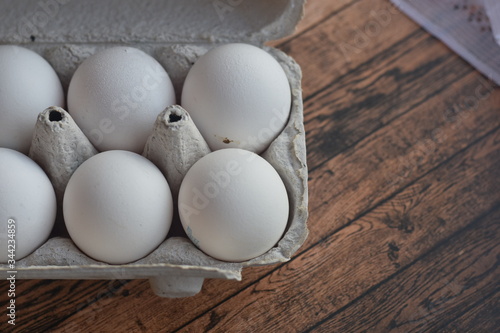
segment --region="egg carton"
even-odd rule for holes
[[[31,49],[45,58],[55,69],[66,91],[73,73],[86,58],[102,49],[119,45],[135,47],[153,56],[169,73],[179,102],[184,80],[193,63],[211,48],[230,42],[243,42],[261,47],[278,61],[288,77],[292,92],[292,107],[287,126],[262,155],[278,172],[286,186],[290,202],[290,216],[285,234],[276,246],[261,256],[244,262],[225,262],[209,257],[197,248],[179,229],[180,221],[174,220],[171,232],[165,241],[154,251],[146,257],[129,264],[113,265],[93,260],[80,251],[65,233],[60,214],[53,233],[47,242],[28,256],[16,262],[17,279],[149,279],[155,294],[164,297],[183,297],[195,295],[200,291],[205,278],[214,278],[240,280],[243,267],[275,264],[288,261],[307,238],[308,197],[306,151],[300,67],[291,57],[276,49],[264,46],[264,42],[284,37],[292,32],[303,14],[304,1],[293,0],[257,1],[231,0],[197,0],[179,1],[95,0],[20,0],[16,1],[0,0],[0,44],[15,44]],[[39,114],[30,156],[42,166],[52,180],[60,203],[68,178],[78,166],[97,152],[64,109],[53,108]],[[154,133],[164,145],[148,145],[144,155],[158,164],[162,164],[161,157],[174,149],[180,165],[187,159],[196,160],[206,152],[192,139],[196,132],[188,114],[178,107],[170,107],[158,117]],[[181,148],[167,145],[175,140],[192,141]],[[182,174],[170,176],[169,182],[181,184]],[[169,121],[169,112],[179,116],[176,121]],[[2,264],[0,271],[7,272],[10,268]]]

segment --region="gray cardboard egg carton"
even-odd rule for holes
[[[308,173],[307,169],[300,68],[292,58],[278,50],[262,46],[265,41],[281,38],[291,33],[302,16],[304,1],[284,0],[267,1],[227,0],[182,1],[94,0],[20,0],[16,1],[0,0],[0,44],[15,44],[34,50],[44,57],[56,70],[66,91],[73,73],[81,62],[99,50],[116,45],[126,45],[139,48],[151,55],[161,63],[169,74],[175,87],[178,103],[184,80],[192,64],[210,48],[227,42],[244,42],[262,47],[278,60],[289,78],[293,97],[291,116],[285,129],[262,156],[275,167],[285,183],[290,198],[291,212],[287,229],[281,241],[268,252],[254,259],[239,263],[222,262],[206,255],[194,246],[185,236],[168,237],[152,254],[133,263],[121,265],[111,265],[96,261],[83,254],[68,237],[56,235],[27,257],[16,262],[17,278],[24,279],[129,279],[148,278],[155,293],[164,297],[182,297],[194,295],[200,291],[205,278],[217,278],[241,280],[241,272],[244,267],[287,262],[307,238],[308,194],[307,187]],[[49,119],[50,112],[39,115],[37,129],[40,140],[31,153],[51,176],[60,197],[63,190],[57,180],[67,178],[76,167],[96,152],[69,116],[54,122]],[[6,272],[8,266],[0,264],[0,270]]]

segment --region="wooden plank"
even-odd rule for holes
[[[388,280],[345,308],[328,316],[327,320],[316,326],[311,327],[307,332],[393,332],[426,332],[437,331],[443,323],[453,318],[474,311],[477,302],[498,290],[500,246],[498,240],[500,236],[500,205],[496,210],[479,221],[462,230],[443,244],[416,261],[413,265]],[[493,332],[494,328],[484,321],[476,321],[474,329],[481,332]],[[459,329],[455,332],[470,332],[470,330]]]
[[[476,91],[486,92],[483,88],[483,78],[474,73],[469,75],[463,80],[451,84],[447,90],[429,100],[424,104],[407,113],[358,143],[352,148],[336,156],[310,174],[310,215],[319,217],[309,227],[311,232],[308,241],[314,243],[376,205],[400,189],[447,159],[458,151],[500,124],[500,89],[475,98]],[[453,106],[474,99],[475,103],[470,108]]]
[[[335,54],[342,43],[351,43],[349,35],[355,28],[350,21],[355,21],[358,26],[370,26],[374,18],[366,13],[371,11],[391,13],[385,1],[357,3],[323,24],[320,28],[311,31],[311,36],[305,34],[283,46],[284,50],[288,52],[302,64],[304,74],[305,118],[309,151],[308,162],[312,170],[384,125],[435,95],[473,70],[455,55],[451,55],[448,49],[441,43],[416,27],[399,12],[389,17],[387,25],[371,38],[359,54],[354,51],[350,66],[346,66],[346,59]],[[327,35],[331,40],[321,41],[322,35]],[[319,64],[313,59],[323,59],[325,63]],[[378,47],[383,45],[382,50],[371,46],[373,42]],[[310,80],[320,80],[318,84],[313,84]],[[323,88],[311,92],[318,85]]]
[[[65,319],[65,315],[76,312],[80,309],[88,306],[101,299],[109,298],[112,294],[123,292],[120,281],[94,281],[72,280],[67,281],[49,280],[18,280],[16,283],[16,330],[20,331],[38,332],[42,332],[46,331],[57,322]],[[1,296],[0,307],[4,309],[8,305],[7,292]],[[6,332],[12,327],[3,320],[0,323],[0,332]],[[0,290],[8,290],[7,284],[3,280],[0,286]],[[57,304],[57,315],[54,311],[47,314],[47,309],[51,309]],[[72,302],[68,302],[68,295],[78,295]]]
[[[303,89],[305,98],[329,85],[337,79],[362,63],[376,55],[385,52],[392,45],[403,40],[412,33],[421,29],[417,25],[400,12],[392,7],[389,1],[385,0],[357,1],[351,6],[331,17],[316,28],[306,32],[298,37],[280,45],[280,49],[289,54],[300,64],[303,74]],[[380,13],[378,17],[369,13]]]
[[[371,288],[414,261],[445,239],[499,204],[500,175],[497,166],[500,161],[500,128],[483,138],[375,209],[312,247],[278,270],[267,276],[180,330],[184,332],[213,331],[235,332],[242,331],[275,331],[292,332],[305,330],[351,302]]]
[[[474,305],[464,309],[462,315],[453,319],[437,330],[440,333],[449,333],[466,332],[471,333],[494,332],[497,330],[500,325],[500,320],[499,316],[500,310],[500,292],[497,285],[497,290],[488,297],[480,300]],[[497,276],[497,281],[500,279]]]
[[[469,66],[465,66],[462,60],[448,51],[442,44],[422,31],[419,30],[410,37],[363,63],[345,75],[340,77],[313,98],[305,100],[305,108],[308,112],[305,116],[307,134],[307,145],[311,152],[308,157],[309,170],[314,170],[333,157],[394,120],[442,92],[466,75],[475,71]]]

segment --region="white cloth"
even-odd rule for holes
[[[441,40],[478,70],[498,85],[500,85],[500,45],[496,43],[493,33],[494,28],[498,40],[500,36],[499,28],[500,22],[500,0],[391,0],[398,8],[429,32]]]
[[[491,23],[493,33],[496,40],[499,45],[500,45],[500,0],[483,0],[484,2],[485,7]]]

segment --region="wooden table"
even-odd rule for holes
[[[500,90],[445,46],[391,6],[387,0],[311,0],[307,5],[306,16],[293,36],[273,44],[295,58],[302,67],[308,151],[310,198],[309,239],[287,264],[245,269],[243,281],[207,280],[200,295],[184,299],[163,299],[155,296],[146,280],[122,281],[67,281],[33,280],[17,282],[17,332],[255,332],[492,332],[498,329],[500,317],[499,299],[500,155]],[[9,330],[4,313],[0,326],[2,332]],[[1,292],[1,308],[5,310],[7,295]],[[2,281],[0,290],[7,291],[7,281]]]

